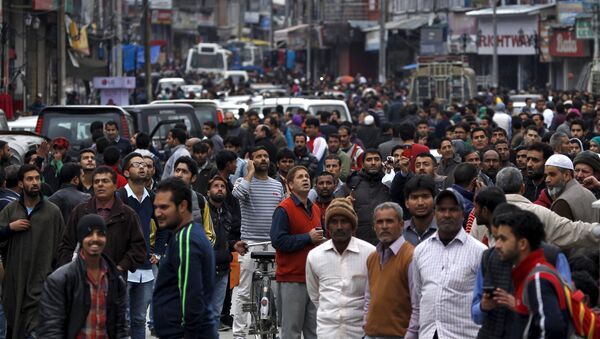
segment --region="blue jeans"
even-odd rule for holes
[[[151,302],[154,281],[150,281],[143,283],[138,283],[128,282],[128,288],[129,304],[128,302],[130,324],[131,328],[131,339],[145,339],[146,337],[145,327],[147,310]]]
[[[218,325],[220,322],[220,317],[227,288],[229,276],[229,272],[221,272],[216,274],[215,285],[211,302],[211,308],[214,315],[214,319]]]
[[[0,303],[0,339],[5,339],[6,337],[6,321],[2,303]]]

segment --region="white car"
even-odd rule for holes
[[[169,88],[171,92],[176,90],[178,87],[183,86],[186,84],[184,79],[182,78],[163,78],[158,81],[157,89],[157,93],[162,93],[160,92],[164,89]]]
[[[259,117],[262,118],[266,115],[275,110],[279,104],[283,107],[284,112],[290,110],[295,113],[301,108],[313,115],[317,115],[318,112],[325,111],[330,113],[335,110],[339,112],[341,122],[346,121],[351,121],[351,116],[348,108],[345,102],[341,100],[329,99],[314,99],[304,98],[289,97],[285,98],[268,98],[261,101],[255,102],[250,105],[249,109],[259,112]]]
[[[36,124],[37,126],[38,116],[23,116],[13,121],[8,121],[8,126],[10,131],[20,131],[35,132]]]

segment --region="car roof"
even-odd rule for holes
[[[318,99],[306,98],[284,97],[277,98],[267,98],[261,101],[253,102],[251,106],[272,105],[285,104],[289,105],[294,104],[308,104],[341,105],[345,105],[345,102],[341,100],[331,99]]]
[[[186,81],[182,78],[177,77],[173,77],[171,78],[161,78],[159,81],[159,83],[166,82],[184,82]]]
[[[42,115],[46,113],[52,113],[59,112],[57,113],[77,114],[112,113],[114,112],[121,113],[125,115],[129,115],[124,109],[119,106],[107,105],[57,105],[55,106],[47,106],[40,111],[39,115]]]
[[[176,104],[189,104],[193,106],[195,104],[213,104],[217,106],[218,106],[218,100],[204,99],[172,99],[170,100],[156,100],[151,102],[150,105],[165,104],[165,103]]]
[[[156,104],[145,104],[135,105],[123,106],[123,109],[130,112],[140,113],[148,111],[154,111],[158,109],[188,109],[193,111],[193,107],[191,105],[183,103],[158,103]]]

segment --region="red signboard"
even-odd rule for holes
[[[587,51],[585,41],[576,39],[575,31],[565,30],[554,30],[551,37],[550,46],[550,55],[554,57],[584,57],[588,55]]]
[[[158,10],[152,10],[152,21],[151,19],[152,24],[159,24],[166,25],[171,24],[172,20],[172,11],[170,10],[156,9]]]
[[[55,1],[51,0],[32,0],[32,9],[37,11],[48,10],[54,10],[56,7]]]

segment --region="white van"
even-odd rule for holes
[[[341,122],[346,121],[351,121],[351,116],[348,107],[344,101],[331,99],[316,99],[302,98],[288,97],[286,98],[268,98],[261,101],[252,103],[249,108],[249,110],[253,110],[259,113],[259,117],[263,118],[266,115],[275,110],[278,105],[283,106],[284,112],[290,110],[295,113],[301,108],[313,115],[317,115],[318,112],[325,111],[329,112],[336,111],[340,112],[340,118]]]

